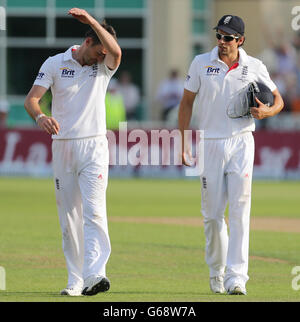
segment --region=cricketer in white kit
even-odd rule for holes
[[[24,104],[27,111],[37,123],[41,129],[52,135],[53,168],[58,212],[62,233],[63,247],[68,273],[68,282],[66,288],[61,291],[62,295],[92,295],[109,290],[110,282],[106,275],[106,266],[111,250],[110,240],[108,230],[106,208],[106,192],[108,177],[108,145],[106,134],[105,96],[108,84],[112,76],[116,72],[121,60],[121,50],[116,40],[116,34],[113,28],[104,22],[100,24],[83,9],[73,8],[68,13],[81,22],[91,27],[87,33],[84,42],[79,46],[73,46],[65,52],[48,58],[41,67],[33,86],[27,96]],[[52,117],[47,117],[41,112],[39,101],[50,86],[52,94]]]
[[[241,18],[233,15],[226,15],[221,18],[216,28],[217,46],[210,52],[196,56],[191,64],[185,84],[185,88],[179,111],[179,128],[182,134],[184,147],[184,131],[189,127],[194,101],[197,96],[195,107],[199,108],[200,130],[204,130],[204,164],[201,180],[202,212],[204,219],[204,228],[206,239],[206,249],[205,258],[209,268],[211,290],[216,293],[241,294],[246,294],[246,283],[249,278],[248,274],[249,232],[252,175],[254,158],[254,141],[252,133],[255,129],[254,118],[261,119],[275,115],[280,112],[283,107],[283,102],[280,94],[270,77],[264,64],[259,60],[248,55],[241,47],[244,42],[244,24]],[[274,97],[274,104],[270,107],[265,105],[256,98],[259,107],[251,107],[251,117],[231,119],[226,112],[231,97],[246,85],[254,81],[263,82],[271,90]],[[224,218],[224,214],[227,204],[229,204],[229,237],[227,230],[228,228]],[[182,159],[183,164],[189,165],[187,153],[183,150]]]

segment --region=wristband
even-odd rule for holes
[[[38,115],[37,115],[35,119],[36,122],[38,122],[38,121],[41,117],[46,116],[46,115],[42,113]]]

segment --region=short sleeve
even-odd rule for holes
[[[184,88],[192,92],[196,93],[199,91],[200,87],[200,76],[198,73],[198,65],[197,60],[195,57],[191,64],[189,69],[188,74],[184,83]]]
[[[40,69],[36,78],[34,82],[34,85],[37,85],[45,87],[46,89],[50,89],[48,88],[53,85],[53,70],[51,61],[51,57],[49,57],[43,64]]]
[[[275,84],[271,79],[266,67],[262,62],[261,65],[259,69],[259,71],[257,75],[258,77],[258,81],[264,84],[269,87],[269,88],[272,92],[277,88]]]
[[[119,66],[116,68],[112,70],[106,65],[104,64],[106,63],[103,63],[105,72],[107,76],[111,78],[116,72],[117,71]]]

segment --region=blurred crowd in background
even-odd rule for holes
[[[122,71],[119,78],[114,78],[110,81],[106,98],[107,124],[107,128],[112,129],[118,129],[119,125],[119,122],[130,121],[139,121],[138,112],[141,102],[141,90],[137,84],[133,83],[131,75],[128,71]],[[166,77],[158,85],[155,99],[160,105],[160,121],[165,122],[171,119],[170,115],[174,115],[178,109],[181,98],[183,94],[184,86],[184,82],[177,69],[172,69]]]
[[[272,43],[271,38],[268,38],[269,42],[263,52],[256,57],[261,59],[266,66],[272,79],[277,86],[285,102],[285,106],[282,113],[290,113],[300,115],[300,32],[298,32],[292,41],[286,40],[285,36],[280,39],[284,39],[278,43]],[[160,105],[161,111],[160,116],[160,120],[164,122],[174,118],[174,113],[178,113],[177,112],[184,89],[184,81],[185,75],[181,75],[178,69],[171,69],[166,77],[158,85],[155,99]],[[123,72],[119,79],[114,79],[113,83],[110,87],[114,88],[114,92],[118,92],[122,96],[126,120],[137,120],[136,111],[140,103],[140,90],[137,84],[132,83],[129,72]],[[261,129],[267,127],[267,120],[263,120],[260,125]]]
[[[285,102],[285,107],[281,113],[300,116],[300,32],[297,32],[292,40],[288,40],[282,35],[280,42],[272,42],[272,37],[266,37],[267,40],[265,49],[256,57],[263,61],[267,68],[271,77],[277,86]],[[115,77],[110,81],[106,98],[107,120],[107,125],[108,129],[118,129],[119,122],[128,121],[139,121],[139,109],[142,101],[141,94],[141,89],[139,85],[133,82],[132,77],[129,71],[123,70]],[[178,109],[184,88],[184,79],[186,75],[181,75],[178,69],[174,68],[170,70],[168,75],[157,84],[155,100],[160,106],[159,121],[163,122],[171,123],[176,127]],[[0,99],[0,127],[6,127],[6,118],[9,112],[9,105],[7,101]],[[50,115],[51,111],[51,94],[49,90],[42,101],[42,106],[44,113]],[[269,119],[266,119],[259,122],[259,128],[267,128]]]
[[[285,104],[284,112],[300,113],[300,33],[297,33],[292,41],[293,42],[286,40],[284,36],[278,38],[283,39],[278,43],[272,43],[272,38],[268,38],[268,45],[258,58],[262,60],[267,67],[271,77],[277,86],[284,100]]]
[[[285,106],[282,113],[291,113],[300,115],[300,32],[298,32],[292,42],[284,40],[278,44],[274,44],[270,42],[264,50],[257,58],[261,59],[267,67],[271,77],[277,86],[285,102]],[[110,129],[117,129],[119,122],[126,121],[136,121],[139,119],[138,114],[138,109],[141,103],[141,90],[138,84],[133,83],[131,73],[125,70],[120,73],[118,77],[113,78],[110,82],[106,98],[107,116],[107,127]],[[169,73],[157,86],[156,96],[155,99],[160,106],[160,119],[163,123],[175,119],[184,88],[184,75],[180,75],[180,71],[174,68]],[[9,112],[8,104],[4,99],[0,103],[0,127],[5,127],[5,123],[6,117]],[[50,114],[51,96],[43,98],[45,108],[44,113]],[[261,127],[267,127],[267,120],[261,122]]]

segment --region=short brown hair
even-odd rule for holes
[[[96,33],[91,27],[86,33],[85,36],[85,38],[92,38],[93,44],[94,45],[102,44]],[[114,29],[111,25],[107,24],[105,20],[104,19],[100,25],[116,39],[117,39],[116,31]]]
[[[238,33],[234,34],[239,37],[239,38],[244,37],[244,40],[242,44],[237,47],[242,47],[244,45],[245,41],[245,36]],[[238,39],[237,40],[238,42]]]

